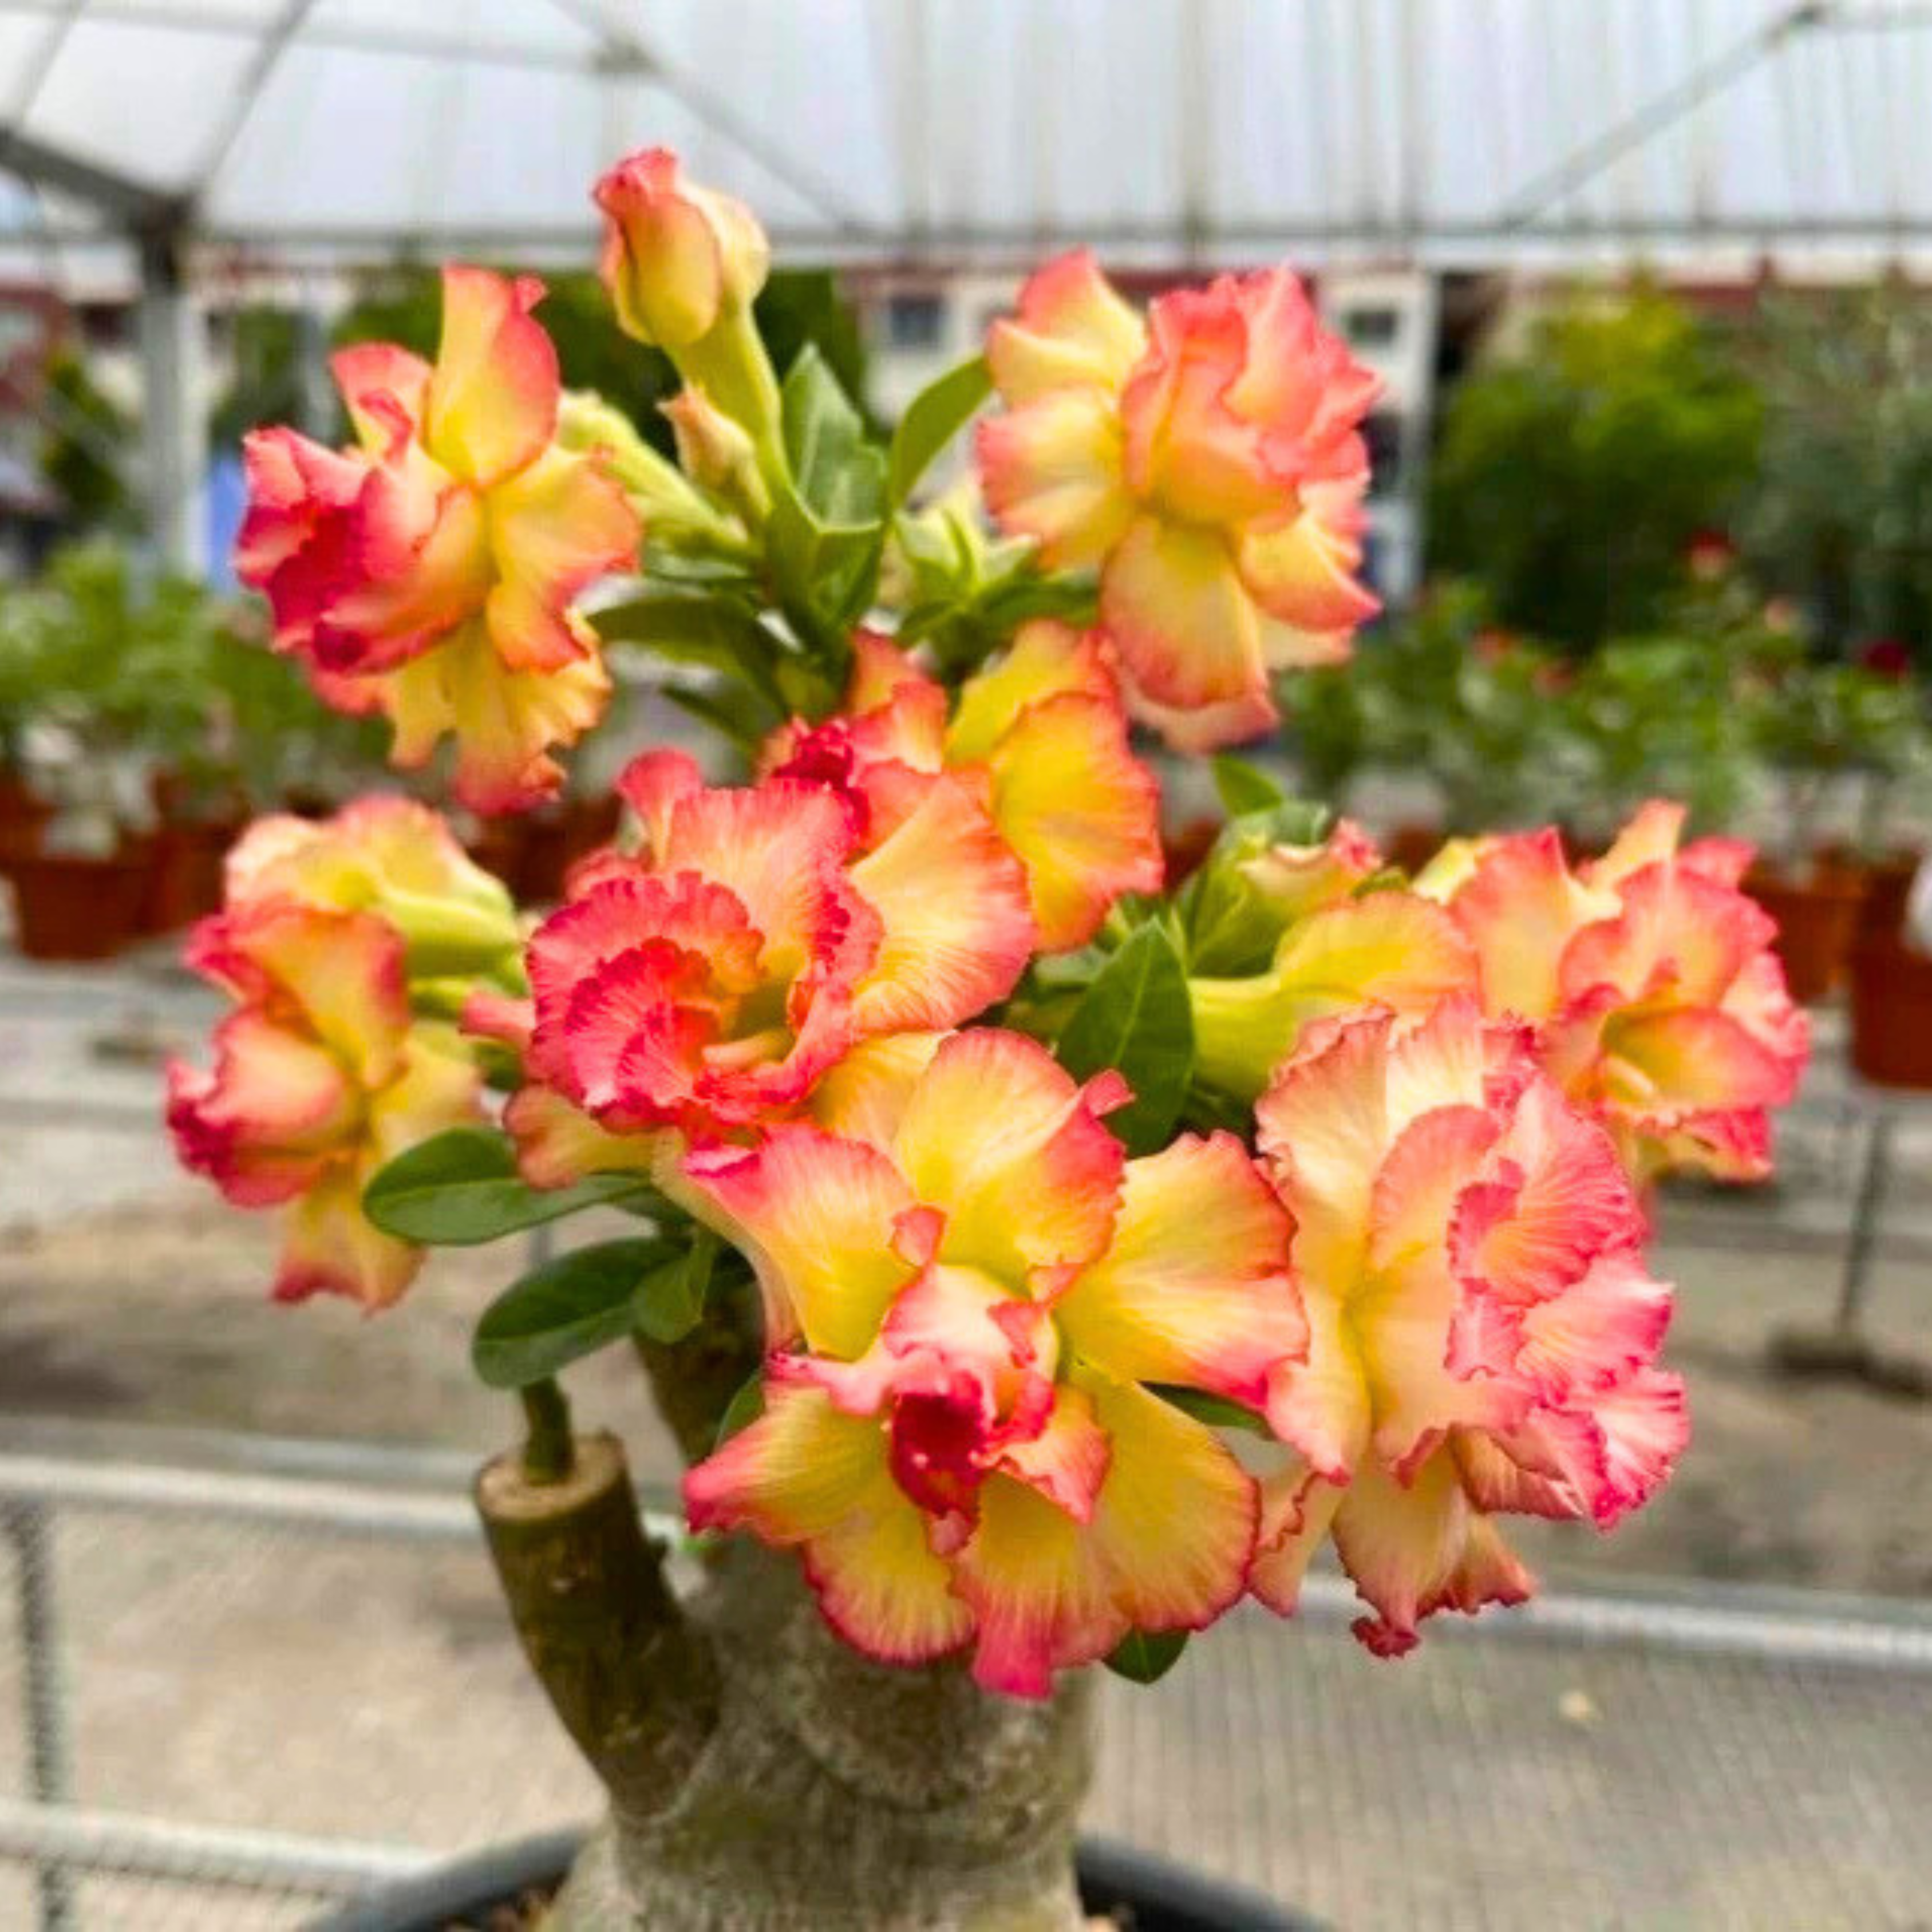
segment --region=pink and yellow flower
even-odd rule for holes
[[[1052,261],[1025,284],[1016,318],[994,324],[986,349],[994,381],[1008,410],[980,426],[978,448],[987,502],[1004,530],[1037,539],[1041,562],[1053,570],[1099,566],[1101,620],[1117,644],[1132,708],[1183,748],[1202,749],[1256,734],[1275,720],[1268,680],[1275,670],[1340,660],[1353,631],[1378,608],[1358,578],[1368,464],[1359,424],[1377,393],[1377,380],[1319,326],[1298,280],[1286,269],[1230,278],[1157,298],[1143,323],[1082,250]]]
[[[560,388],[554,347],[529,311],[543,292],[540,283],[455,266],[445,269],[442,338],[434,366],[397,346],[369,344],[339,351],[332,364],[358,438],[356,448],[337,453],[284,428],[253,433],[244,448],[251,500],[236,550],[237,574],[269,599],[277,648],[302,657],[326,698],[346,711],[386,712],[393,724],[395,762],[420,766],[446,733],[458,739],[457,794],[480,812],[516,810],[554,792],[561,776],[548,749],[574,742],[602,716],[610,687],[592,631],[571,607],[586,583],[634,561],[639,530],[627,499],[596,454],[568,454],[556,441]]]
[[[1654,801],[1637,814],[1604,857],[1572,870],[1553,830],[1493,839],[1476,847],[1462,878],[1447,880],[1450,908],[1477,952],[1486,1009],[1532,1023],[1543,1065],[1567,1095],[1599,1115],[1639,1179],[1678,1167],[1698,1167],[1726,1179],[1759,1178],[1770,1169],[1769,1110],[1792,1099],[1808,1056],[1808,1022],[1790,998],[1772,944],[1774,922],[1738,888],[1752,851],[1735,840],[1707,839],[1679,848],[1683,808]]]
[[[1254,1592],[1283,1614],[1292,1610],[1310,1555],[1329,1535],[1370,1610],[1354,1630],[1372,1651],[1395,1656],[1414,1646],[1419,1621],[1436,1610],[1523,1601],[1534,1586],[1494,1521],[1506,1512],[1586,1519],[1606,1529],[1658,1489],[1688,1437],[1682,1384],[1654,1365],[1672,1306],[1669,1288],[1649,1277],[1640,1256],[1643,1214],[1610,1138],[1540,1072],[1521,1028],[1484,1019],[1472,998],[1457,997],[1408,1028],[1386,1011],[1341,1018],[1312,1030],[1256,1108],[1262,1160],[1294,1223],[1292,1255],[1310,1331],[1306,1360],[1289,1365],[1268,1416],[1296,1457],[1266,1483]]]
[[[812,728],[796,723],[775,736],[766,763],[777,772],[824,780],[848,792],[862,818],[861,837],[869,844],[887,836],[939,772],[967,774],[981,788],[998,833],[1024,866],[1041,949],[1053,952],[1085,944],[1122,893],[1157,891],[1162,882],[1158,782],[1131,752],[1117,684],[1102,638],[1043,620],[1022,626],[999,663],[967,680],[950,722],[946,694],[885,635],[862,630],[854,640],[855,666],[844,712]]]
[[[1222,828],[1205,861],[1192,876],[1183,902],[1190,966],[1202,974],[1233,976],[1260,971],[1270,962],[1285,933],[1295,924],[1351,898],[1385,868],[1385,862],[1373,841],[1354,822],[1342,818],[1318,840],[1300,842],[1283,837],[1264,814],[1239,818]]]
[[[912,1664],[968,1647],[980,1683],[1015,1696],[1046,1695],[1055,1670],[1104,1657],[1130,1633],[1202,1628],[1239,1599],[1247,1578],[1257,1520],[1256,1486],[1216,1436],[1148,1385],[1198,1390],[1257,1408],[1304,1335],[1284,1268],[1288,1222],[1235,1138],[1184,1137],[1160,1155],[1129,1162],[1099,1116],[1125,1096],[1116,1076],[1082,1088],[1033,1041],[988,1029],[951,1036],[910,1081],[871,1090],[868,1141],[806,1124],[779,1126],[754,1150],[713,1149],[684,1162],[694,1207],[752,1258],[764,1293],[769,1345],[764,1413],[684,1479],[693,1527],[743,1530],[799,1552],[825,1616],[844,1638],[874,1658]]]
[[[230,910],[277,897],[322,908],[374,912],[403,936],[412,979],[478,973],[508,960],[519,945],[520,933],[513,903],[502,883],[472,861],[441,815],[412,800],[374,795],[354,802],[326,821],[278,814],[255,820],[229,854],[226,868],[226,902]]]
[[[1010,992],[1035,940],[1024,874],[988,819],[977,786],[957,774],[922,779],[920,796],[882,838],[862,842],[847,796],[820,783],[778,776],[747,788],[709,790],[684,754],[662,752],[638,760],[619,782],[643,826],[643,848],[633,857],[610,853],[580,867],[566,903],[530,940],[527,1086],[512,1102],[508,1122],[522,1142],[527,1171],[541,1184],[574,1178],[580,1163],[656,1160],[668,1130],[696,1139],[738,1135],[801,1109],[814,1085],[857,1042],[878,1035],[949,1029]],[[516,1016],[484,1010],[472,1016],[481,1029],[515,1037]]]
[[[1445,908],[1418,893],[1390,888],[1348,896],[1348,877],[1363,857],[1352,828],[1343,827],[1312,857],[1306,852],[1264,875],[1272,888],[1292,898],[1292,883],[1304,889],[1300,902],[1312,908],[1282,928],[1267,970],[1229,977],[1190,974],[1190,995],[1195,1030],[1197,1075],[1204,1083],[1240,1100],[1255,1100],[1313,1023],[1374,1003],[1407,1016],[1424,1014],[1447,995],[1474,988],[1477,966],[1471,944]]]
[[[274,1294],[289,1300],[324,1292],[346,1294],[375,1310],[396,1300],[418,1270],[422,1251],[376,1229],[362,1214],[362,1191],[381,1165],[434,1132],[480,1118],[478,1075],[452,1033],[411,1024],[400,936],[371,912],[333,909],[286,897],[257,896],[201,923],[189,940],[188,962],[239,1003],[217,1030],[212,1072],[175,1061],[169,1069],[168,1124],[183,1165],[212,1179],[229,1201],[242,1208],[286,1207],[286,1231]]]

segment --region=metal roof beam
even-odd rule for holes
[[[326,46],[380,56],[448,61],[581,73],[596,70],[598,54],[500,35],[458,38],[448,34],[364,20],[339,24],[326,20],[309,23],[301,36],[304,46]],[[183,34],[254,40],[262,38],[268,26],[260,15],[212,4],[197,6],[156,4],[156,0],[89,0],[86,17],[90,22],[155,28]],[[0,16],[49,17],[62,14],[67,0],[0,0]]]
[[[0,133],[0,170],[33,184],[87,202],[126,230],[148,233],[180,226],[185,218],[188,206],[184,199],[56,147],[16,129]]]
[[[1502,204],[1496,220],[1504,231],[1529,227],[1552,205],[1570,196],[1630,152],[1736,81],[1764,59],[1779,51],[1790,36],[1831,23],[1833,10],[1826,0],[1792,0],[1769,20],[1748,34],[1718,56],[1645,102],[1629,114],[1544,170]]]

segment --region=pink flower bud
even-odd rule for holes
[[[642,342],[674,350],[696,343],[728,316],[747,307],[765,283],[770,254],[766,236],[750,211],[734,199],[686,182],[674,154],[658,147],[634,154],[607,172],[596,187],[595,199],[608,224],[599,269],[625,331]]]

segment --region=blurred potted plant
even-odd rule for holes
[[[1876,671],[1862,664],[1767,663],[1744,693],[1744,710],[1774,794],[1781,802],[1782,831],[1754,874],[1753,888],[1780,924],[1780,950],[1800,998],[1820,998],[1843,981],[1854,936],[1867,926],[1885,937],[1895,929],[1917,857],[1888,849],[1887,809],[1897,787],[1923,766],[1927,748],[1920,698],[1912,680]],[[1860,835],[1850,848],[1824,836],[1827,806],[1855,786],[1860,790]]]
[[[1865,289],[1793,291],[1768,298],[1737,340],[1742,363],[1763,399],[1764,426],[1759,463],[1739,518],[1740,538],[1760,581],[1802,604],[1828,648],[1844,656],[1862,638],[1895,638],[1918,654],[1932,641],[1932,315],[1920,291],[1901,280]]]
[[[1296,673],[1282,682],[1286,742],[1310,792],[1346,803],[1349,782],[1366,770],[1429,782],[1439,803],[1440,820],[1399,824],[1384,840],[1391,861],[1410,870],[1420,869],[1446,836],[1562,817],[1578,775],[1578,752],[1568,731],[1560,697],[1571,679],[1569,668],[1550,652],[1494,624],[1486,590],[1469,581],[1435,584],[1412,609],[1364,638],[1352,663]]]
[[[1582,292],[1534,324],[1521,347],[1467,374],[1450,393],[1430,479],[1428,552],[1436,568],[1478,574],[1491,590],[1498,622],[1553,640],[1581,656],[1609,638],[1645,634],[1662,625],[1679,587],[1685,549],[1700,530],[1725,527],[1756,469],[1760,407],[1756,392],[1706,322],[1660,292],[1641,287],[1627,295]]]
[[[0,584],[0,874],[8,874],[14,858],[37,850],[52,807],[34,788],[26,762],[27,736],[39,698],[40,671],[36,646],[39,634],[17,584]]]
[[[189,700],[170,680],[151,684],[145,669],[148,651],[167,652],[172,635],[165,623],[144,628],[128,557],[112,542],[102,541],[58,552],[39,580],[13,593],[14,620],[22,627],[32,675],[32,716],[26,740],[34,785],[52,807],[36,850],[16,856],[11,866],[19,946],[31,958],[86,959],[111,956],[142,931],[154,857],[154,810],[149,792],[151,706],[170,712]]]

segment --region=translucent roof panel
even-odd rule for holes
[[[58,228],[92,197],[118,224],[182,214],[208,242],[269,262],[467,248],[541,255],[581,252],[593,232],[586,185],[616,153],[651,141],[678,146],[698,173],[752,200],[782,244],[823,258],[1012,258],[1076,238],[1150,260],[1347,254],[1460,263],[1655,254],[1724,244],[1768,253],[1846,245],[1903,253],[1932,247],[1932,182],[1921,124],[1932,90],[1932,6],[1887,0],[0,0],[0,165],[64,196]],[[0,200],[0,232],[55,221],[47,200]]]

